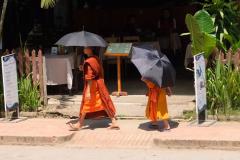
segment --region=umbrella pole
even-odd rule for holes
[[[74,68],[73,72],[74,70],[73,75],[73,80],[74,88],[76,91],[77,92],[79,87],[78,82],[78,71],[77,63],[77,59],[78,55],[77,57],[78,53],[77,55],[78,51],[78,49],[76,46],[75,51],[74,55],[75,53],[74,58],[75,56],[74,61]],[[69,91],[69,95],[73,95],[72,90],[71,88]],[[77,68],[75,68],[76,66]]]

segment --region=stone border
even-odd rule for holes
[[[41,137],[23,136],[0,136],[0,145],[54,145],[63,143],[67,142],[71,140],[75,134],[76,133],[71,133],[71,134],[64,136],[54,137],[56,136],[48,137]]]
[[[155,147],[172,148],[190,149],[210,149],[227,150],[240,150],[240,141],[236,141],[218,140],[166,140],[154,138],[153,141]]]

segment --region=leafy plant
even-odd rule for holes
[[[3,89],[3,85],[1,80],[0,85],[0,111],[3,110],[4,106],[4,100]],[[0,76],[1,79],[3,77],[1,76]]]
[[[56,0],[41,0],[41,8],[45,8],[46,9],[54,7],[56,3]]]
[[[185,22],[189,31],[191,36],[192,46],[192,54],[194,55],[204,52],[205,57],[207,58],[211,54],[213,50],[216,46],[217,41],[215,35],[213,34],[214,30],[214,25],[210,15],[205,10],[201,10],[197,12],[196,12],[194,16],[190,14],[188,14],[186,15]]]
[[[38,89],[39,85],[38,84],[34,85],[29,75],[26,77],[22,77],[19,81],[19,95],[21,110],[26,111],[36,111],[38,107],[39,107],[41,103],[39,90]]]
[[[227,64],[223,64],[219,58],[216,62],[216,63],[214,68],[208,68],[207,71],[207,94],[208,106],[213,115],[217,115],[217,116],[221,113],[222,113],[227,116],[229,116],[232,111],[235,110],[239,110],[240,108],[240,73],[238,70],[234,69],[233,68],[231,61],[227,62]]]
[[[4,106],[4,99],[3,88],[2,75],[2,68],[1,67],[2,65],[0,60],[0,79],[1,77],[0,86],[0,111],[3,110]]]
[[[226,49],[233,48],[235,52],[235,50],[240,47],[240,32],[239,28],[240,26],[239,20],[240,22],[240,6],[238,1],[234,0],[204,0],[204,3],[202,3],[203,9],[205,10],[211,15],[214,20],[214,24],[215,28],[216,36],[219,41],[219,44]]]

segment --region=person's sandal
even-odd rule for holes
[[[75,126],[71,123],[68,124],[70,128],[69,131],[77,131],[81,130],[81,127],[77,127]]]
[[[115,125],[111,125],[106,129],[113,130],[120,130],[120,127]]]

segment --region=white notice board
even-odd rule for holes
[[[194,58],[194,69],[195,85],[196,103],[196,109],[197,113],[199,113],[205,110],[206,110],[207,105],[206,88],[206,67],[205,60],[202,52],[201,54],[195,55]]]
[[[3,81],[4,93],[5,111],[6,111],[18,108],[19,106],[18,90],[17,73],[17,67],[16,63],[15,54],[12,54],[4,56],[1,57],[2,67],[2,73]]]

